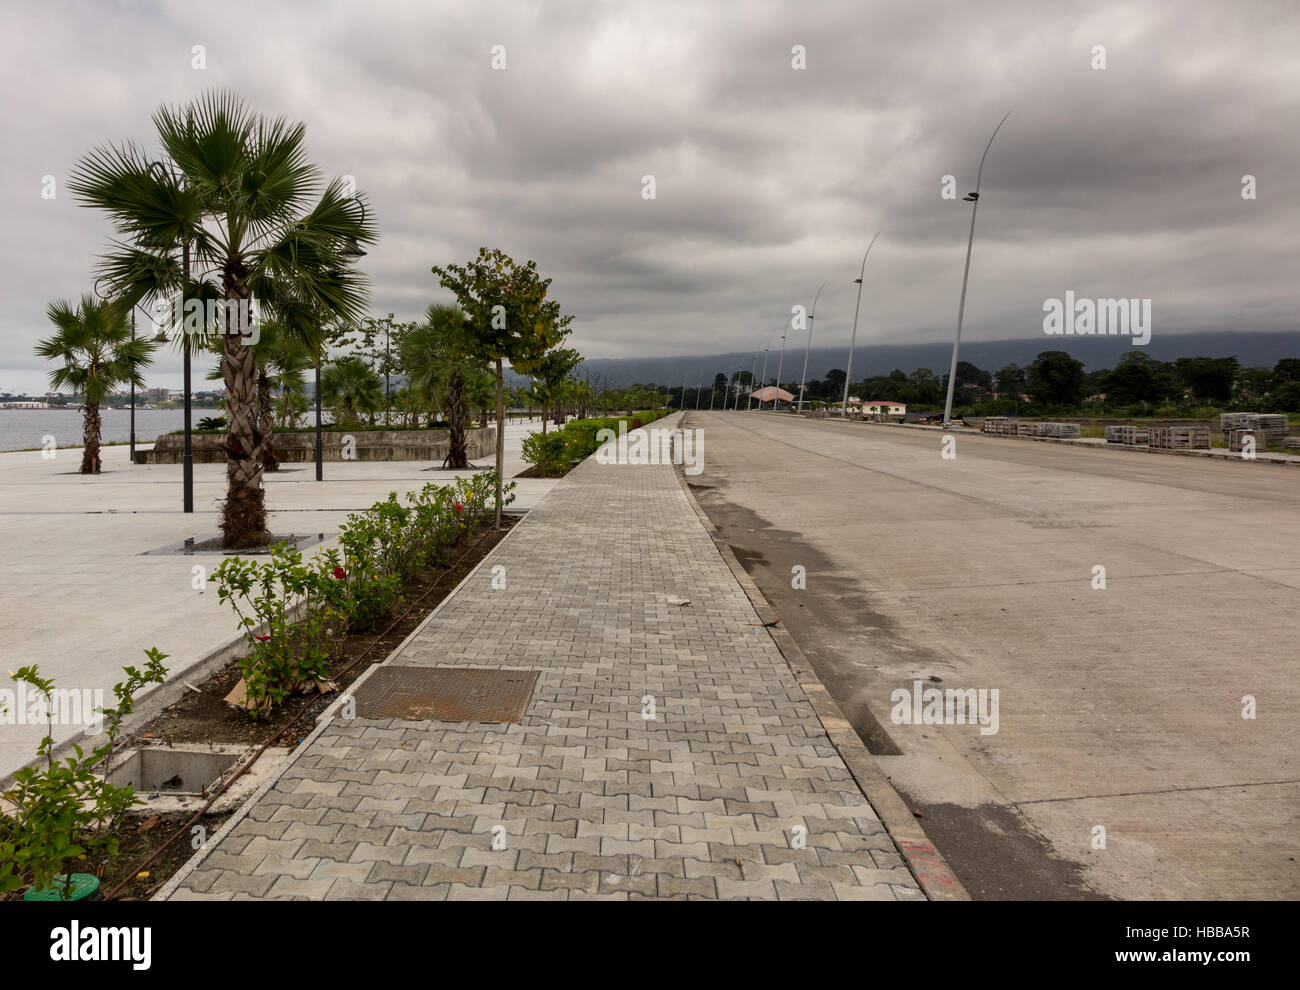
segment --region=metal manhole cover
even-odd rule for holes
[[[355,693],[356,716],[362,718],[465,722],[518,723],[523,719],[540,671],[433,667],[383,667],[376,671]]]

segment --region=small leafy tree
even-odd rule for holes
[[[567,376],[582,359],[582,355],[574,349],[562,348],[549,351],[534,362],[516,365],[517,369],[532,376],[534,380],[530,391],[532,399],[538,402],[542,410],[542,432],[544,436],[547,431],[548,412],[557,406],[564,396]]]
[[[496,526],[500,528],[504,450],[504,364],[508,361],[514,366],[523,366],[538,360],[567,336],[572,317],[561,314],[559,303],[546,297],[552,280],[541,278],[532,259],[520,266],[501,250],[482,247],[474,260],[464,265],[433,266],[432,272],[439,277],[440,284],[455,294],[466,317],[466,336],[471,355],[493,365],[496,377],[496,464],[497,486],[495,513]]]

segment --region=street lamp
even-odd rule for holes
[[[806,377],[806,373],[814,326],[816,304],[826,283],[824,280],[817,291],[808,321],[808,338],[806,346],[797,407],[797,412],[801,415]]]
[[[850,348],[841,413],[842,418],[847,418],[847,402],[849,389],[851,381],[851,369],[859,315],[861,295],[867,257],[881,231],[878,231],[870,243],[865,253],[860,270],[860,276],[855,281],[858,286],[857,298]]]
[[[789,326],[789,321],[787,321],[787,325],[783,330],[781,338],[781,346],[776,385],[776,390],[773,401],[773,410],[775,411],[777,402],[779,398],[781,371],[783,367],[784,346],[787,338]]]
[[[975,191],[966,195],[962,200],[972,203],[971,222],[959,306],[959,310],[942,425],[944,429],[949,428],[950,424],[961,332],[962,328],[975,225],[979,196],[980,181],[982,177],[982,169],[989,150],[998,131],[1012,111],[1008,111],[995,128],[987,144],[979,166]]]
[[[766,388],[766,377],[767,357],[772,337],[777,331],[784,333],[785,326],[777,328],[770,332],[769,337],[764,349],[763,378],[760,388],[760,392],[759,409],[762,410],[764,401],[761,397],[761,390]],[[787,319],[787,326],[789,321]]]
[[[747,404],[747,411],[751,411],[753,402],[753,386],[755,378],[754,377],[757,370],[757,355],[755,354],[751,370],[750,388],[751,390]]]

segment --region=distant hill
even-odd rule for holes
[[[1113,367],[1124,353],[1135,349],[1127,336],[1075,337],[1041,335],[1033,338],[990,341],[962,341],[960,359],[992,372],[1012,362],[1026,367],[1043,351],[1064,350],[1083,362],[1088,370]],[[685,375],[687,387],[712,380],[715,374],[752,369],[754,353],[727,353],[656,358],[590,359],[578,368],[579,376],[587,372],[612,380],[617,387],[634,384],[680,385]],[[1171,361],[1181,357],[1237,357],[1243,367],[1272,366],[1282,357],[1300,357],[1300,333],[1207,333],[1155,336],[1142,350],[1157,360]],[[909,374],[917,368],[928,368],[939,376],[947,373],[953,345],[949,342],[890,345],[859,345],[854,352],[852,376],[855,381],[900,369]],[[846,369],[847,346],[834,348],[813,348],[809,354],[808,379],[820,379],[832,368]],[[786,350],[782,380],[798,380],[803,360],[803,349]],[[775,349],[768,356],[768,379],[776,376],[779,354]],[[763,360],[760,352],[757,375],[762,375]]]

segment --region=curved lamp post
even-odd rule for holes
[[[763,372],[763,379],[760,387],[760,391],[766,387],[766,376],[767,358],[772,336],[779,332],[784,333],[789,320],[787,320],[786,325],[780,328],[777,328],[770,332],[768,340],[763,351],[764,355]],[[759,407],[760,411],[762,410],[764,401],[760,396]]]
[[[786,326],[783,330],[781,338],[781,346],[776,385],[776,393],[773,400],[773,410],[776,410],[779,397],[781,372],[783,367],[784,348],[788,335],[790,325],[788,321]]]
[[[843,418],[847,418],[847,402],[849,389],[851,381],[851,372],[853,355],[855,343],[863,280],[865,271],[865,264],[871,248],[882,231],[878,231],[870,243],[865,253],[860,270],[860,276],[855,281],[858,286],[857,301],[855,305],[855,313],[843,396],[841,414]]]
[[[797,412],[801,415],[806,377],[806,373],[814,326],[816,305],[822,291],[828,282],[824,281],[817,291],[809,317],[808,336],[806,346],[797,407]]]
[[[1008,111],[995,128],[987,144],[980,162],[975,191],[962,198],[972,204],[971,222],[959,306],[959,310],[942,425],[943,429],[948,429],[950,425],[959,347],[964,315],[964,307],[967,290],[976,217],[978,205],[980,183],[984,163],[992,143],[1002,125],[1012,112]]]

